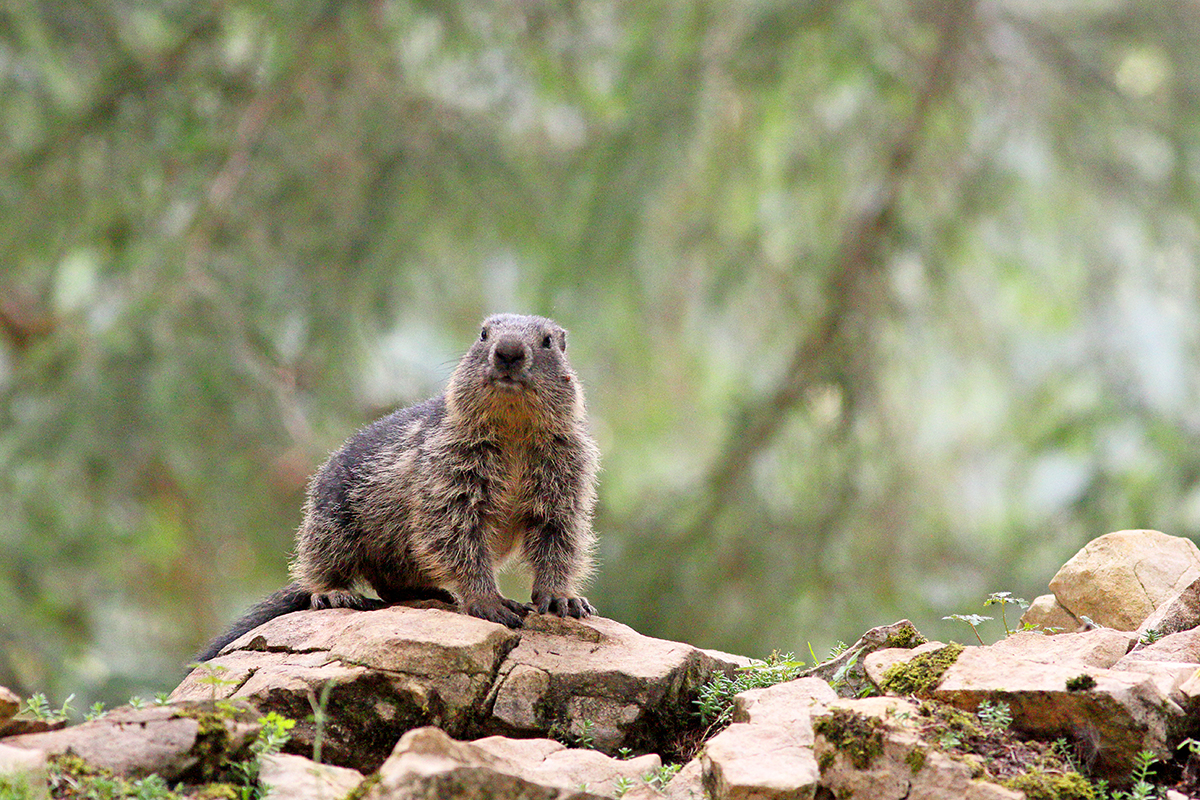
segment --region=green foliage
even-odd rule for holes
[[[311,719],[314,723],[313,748],[312,760],[318,764],[322,763],[323,747],[325,735],[325,727],[328,721],[327,709],[330,695],[333,687],[333,681],[327,681],[322,687],[319,698],[310,690],[308,694],[308,699],[313,712]]]
[[[985,607],[990,605],[999,604],[1001,607],[1002,621],[1006,635],[1011,635],[1013,632],[1007,620],[1006,609],[1009,604],[1017,605],[1022,609],[1028,608],[1029,604],[1025,599],[1013,597],[1011,592],[1005,591],[990,594],[984,603]]]
[[[1086,673],[1067,679],[1065,686],[1066,690],[1072,692],[1081,692],[1090,690],[1096,686],[1096,681],[1094,677]]]
[[[1098,780],[1097,800],[1155,800],[1161,796],[1161,792],[1151,781],[1158,758],[1151,751],[1141,751],[1136,755],[1133,770],[1130,776],[1130,788],[1125,791],[1109,791],[1106,782]]]
[[[73,693],[66,698],[60,708],[56,710],[51,708],[46,697],[43,693],[38,692],[33,694],[21,705],[20,712],[29,715],[38,720],[48,722],[60,722],[68,719],[73,710],[71,703],[75,696]]]
[[[230,770],[241,783],[241,800],[259,800],[263,797],[257,783],[262,757],[280,752],[290,738],[290,732],[296,721],[282,716],[275,712],[271,712],[257,720],[262,726],[250,748],[252,755],[250,759],[230,765]]]
[[[739,693],[750,689],[767,687],[796,678],[805,662],[796,661],[793,653],[781,654],[775,650],[767,659],[753,662],[750,666],[738,668],[736,678],[719,673],[701,687],[696,704],[701,723],[710,729],[731,721],[733,698]]]
[[[663,765],[644,776],[644,781],[657,790],[663,791],[668,783],[671,781],[684,765],[677,763],[675,764]]]
[[[307,476],[356,427],[396,406],[436,394],[483,313],[501,308],[552,314],[565,324],[606,460],[598,523],[603,558],[593,594],[603,612],[647,633],[737,652],[759,652],[809,629],[844,638],[901,612],[932,623],[969,598],[975,575],[1031,591],[1094,535],[1143,523],[1195,539],[1200,448],[1187,388],[1200,383],[1191,320],[1200,317],[1195,279],[1197,171],[1188,169],[1200,115],[1189,7],[1177,3],[1025,4],[1000,14],[974,3],[627,3],[323,5],[96,3],[19,3],[0,36],[0,253],[0,615],[12,640],[0,655],[0,684],[111,705],[174,684],[178,663],[247,604],[282,583]]]
[[[941,619],[948,620],[954,620],[966,623],[970,626],[980,644],[983,645],[983,641],[978,631],[978,625],[986,621],[993,619],[992,617],[975,614],[952,614],[954,615],[945,616]]]
[[[1011,725],[1013,719],[1010,708],[1006,703],[1002,702],[993,703],[985,700],[981,702],[976,711],[976,715],[985,729],[995,731],[1004,731]]]

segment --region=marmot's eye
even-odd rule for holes
[[[479,336],[480,341],[486,341],[488,332],[486,328],[482,328],[480,334],[480,338]]]
[[[552,343],[552,337],[548,334],[543,337],[542,343],[542,347],[547,349],[551,347]]]

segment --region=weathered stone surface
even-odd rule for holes
[[[1171,699],[1161,680],[1151,675],[1116,670],[1041,663],[1000,655],[990,647],[968,647],[946,672],[933,697],[972,712],[985,700],[1008,703],[1017,729],[1053,739],[1062,736],[1094,738],[1098,745],[1096,768],[1104,775],[1121,776],[1128,774],[1139,750],[1150,750],[1160,757],[1170,756],[1167,745],[1170,734],[1185,716],[1182,708]]]
[[[316,728],[310,720],[313,702],[329,687],[324,756],[332,763],[370,773],[380,766],[397,739],[407,730],[427,724],[438,725],[454,735],[470,735],[503,659],[519,640],[519,635],[500,625],[438,608],[395,606],[370,612],[336,609],[288,614],[271,621],[231,643],[221,655],[191,673],[170,698],[212,697],[213,687],[202,682],[206,673],[224,668],[231,685],[216,688],[215,697],[245,698],[263,712],[275,711],[297,721],[287,751],[302,754],[310,753]]]
[[[49,797],[46,754],[42,751],[25,749],[0,743],[0,779],[14,787],[20,787],[28,792],[24,795],[14,794],[18,797],[27,797],[31,800],[41,800]]]
[[[701,758],[704,785],[713,797],[722,800],[743,800],[779,798],[814,798],[821,775],[813,752],[811,726],[807,726],[807,734],[795,735],[786,725],[734,723],[706,743]]]
[[[1192,629],[1200,625],[1200,578],[1197,578],[1181,590],[1177,595],[1162,603],[1143,621],[1138,630],[1140,634],[1153,630],[1160,634],[1171,634]]]
[[[708,800],[703,784],[704,774],[701,759],[695,758],[685,764],[664,788],[660,795],[668,800]]]
[[[860,797],[875,800],[1020,800],[1024,795],[992,783],[974,779],[972,766],[925,747],[911,726],[918,713],[916,706],[902,698],[878,697],[859,700],[841,700],[830,705],[817,719],[828,717],[838,709],[878,720],[880,733],[877,752],[873,752],[865,763],[856,764],[853,756],[818,732],[813,753],[821,766],[820,784],[837,797]]]
[[[340,800],[361,783],[364,776],[357,771],[325,764],[318,764],[302,756],[281,753],[265,756],[261,761],[259,776],[260,785],[266,789],[270,800]]]
[[[1137,641],[1135,634],[1110,628],[1097,628],[1075,633],[1062,633],[1050,636],[1034,632],[1018,632],[989,646],[987,650],[999,657],[1021,659],[1035,662],[1071,666],[1109,668],[1122,658]]]
[[[764,724],[794,727],[794,735],[807,744],[812,744],[811,714],[837,699],[837,694],[825,681],[818,678],[810,677],[784,682],[773,686],[745,691],[735,695],[731,720],[736,723]]]
[[[1030,626],[1048,633],[1068,633],[1078,631],[1085,627],[1083,623],[1061,605],[1052,593],[1036,597],[1021,617],[1022,626]]]
[[[713,797],[734,800],[757,798],[805,798],[814,797],[820,774],[811,749],[814,739],[811,721],[812,715],[823,711],[826,705],[838,699],[836,692],[821,678],[807,677],[741,693],[734,698],[732,724],[707,742],[700,758],[703,782]]]
[[[713,654],[679,643],[643,636],[624,625],[601,617],[581,621],[545,616],[532,616],[520,635],[520,644],[507,655],[492,695],[492,719],[485,725],[484,732],[522,736],[545,735],[552,730],[573,738],[584,734],[583,722],[588,720],[595,749],[611,754],[621,747],[640,749],[654,741],[662,730],[675,727],[691,718],[691,701],[698,687],[719,671],[732,672],[738,664],[719,661]]]
[[[259,729],[259,725],[214,714],[211,707],[190,703],[141,709],[124,708],[115,710],[101,718],[56,731],[28,734],[4,738],[3,743],[8,746],[41,752],[46,755],[73,753],[94,766],[105,768],[120,776],[141,777],[155,773],[170,781],[185,778],[201,778],[213,774],[223,760],[236,761],[248,757],[248,746]]]
[[[611,796],[579,788],[543,783],[520,776],[520,767],[507,758],[492,753],[474,744],[455,741],[439,729],[427,727],[410,731],[403,736],[379,771],[379,780],[367,793],[368,800],[415,800],[433,797],[453,797],[457,800],[469,800],[502,797],[519,797],[525,800],[583,800]]]
[[[1136,630],[1159,605],[1172,599],[1200,576],[1200,551],[1191,540],[1150,530],[1131,530],[1107,534],[1091,541],[1066,563],[1050,582],[1050,587],[1059,603],[1076,617],[1086,616],[1099,625],[1129,631]]]
[[[1183,663],[1200,663],[1200,630],[1185,630],[1165,636],[1152,644],[1137,646],[1113,666],[1118,669],[1122,669],[1122,662],[1133,661],[1157,661]]]
[[[0,724],[15,715],[20,707],[21,701],[19,697],[11,690],[4,686],[0,686]]]
[[[612,758],[594,750],[578,748],[568,748],[556,741],[545,739],[514,739],[498,735],[473,741],[474,746],[511,764],[515,774],[539,784],[569,788],[587,787],[589,791],[605,795],[614,791],[619,780],[639,781],[647,774],[661,767],[661,758],[653,754],[624,760]]]

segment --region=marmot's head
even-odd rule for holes
[[[461,360],[452,377],[447,392],[447,400],[452,410],[470,419],[542,429],[566,426],[583,417],[583,396],[576,377],[566,357],[566,330],[545,317],[498,313],[483,321],[478,338]]]

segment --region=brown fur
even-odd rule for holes
[[[595,611],[579,591],[590,570],[590,554],[594,539],[591,526],[599,452],[588,432],[582,389],[565,356],[566,332],[550,319],[504,314],[485,319],[479,337],[458,364],[443,395],[396,412],[361,429],[330,456],[311,480],[291,570],[294,583],[261,602],[199,657],[207,660],[240,634],[277,615],[305,607],[371,608],[379,604],[355,591],[370,586],[385,603],[428,596],[457,601],[468,614],[517,627],[530,607],[499,595],[494,570],[509,554],[519,554],[533,570],[532,609],[583,618]]]

